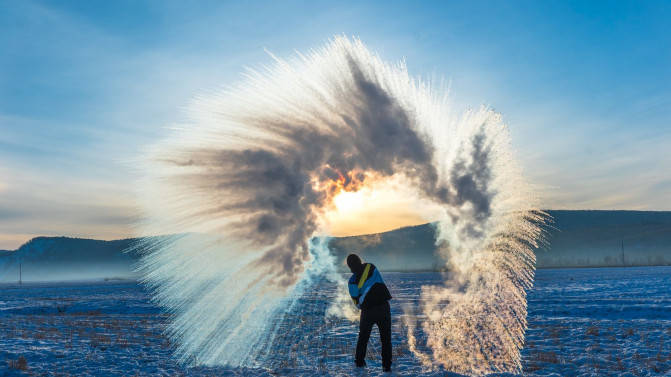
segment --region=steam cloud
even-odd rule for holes
[[[272,345],[274,326],[267,320],[290,307],[289,293],[304,286],[312,273],[325,273],[338,280],[332,263],[317,263],[310,252],[310,239],[319,234],[322,216],[332,207],[332,198],[341,190],[355,190],[370,181],[402,176],[409,186],[416,187],[418,195],[442,207],[438,225],[441,252],[452,273],[443,285],[422,287],[421,311],[427,318],[417,321],[414,311],[408,311],[409,346],[426,366],[440,365],[457,372],[518,371],[526,323],[526,290],[533,280],[534,258],[531,248],[542,237],[538,225],[544,215],[534,210],[534,199],[512,158],[507,131],[499,116],[485,107],[457,117],[451,113],[446,98],[440,97],[425,84],[410,77],[403,65],[387,65],[358,41],[338,37],[323,48],[290,61],[278,60],[263,72],[249,71],[240,86],[196,99],[190,109],[191,120],[147,152],[144,178],[139,187],[145,219],[139,226],[143,234],[180,234],[169,239],[150,239],[142,247],[145,253],[140,267],[158,302],[172,312],[169,334],[178,344],[177,354],[183,362],[194,358],[205,364],[252,365],[259,362],[259,356]],[[414,334],[419,325],[428,336],[426,354],[416,342]]]

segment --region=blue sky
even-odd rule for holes
[[[463,107],[487,104],[502,113],[511,130],[514,145],[528,178],[537,185],[544,208],[671,210],[671,22],[671,2],[528,1],[454,2],[269,2],[4,1],[0,3],[0,248],[13,248],[34,235],[65,235],[107,238],[133,236],[132,223],[136,216],[132,186],[138,175],[134,165],[142,148],[164,134],[164,128],[183,120],[184,108],[194,96],[238,81],[245,67],[258,67],[271,61],[264,48],[281,57],[318,47],[336,34],[358,37],[388,61],[405,59],[411,73],[433,80],[447,80],[456,105]]]

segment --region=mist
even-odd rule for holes
[[[541,225],[545,215],[537,210],[534,195],[515,162],[507,129],[499,115],[484,107],[455,115],[444,93],[409,75],[403,64],[387,64],[358,41],[338,36],[320,49],[286,60],[273,57],[275,63],[260,71],[248,70],[241,84],[219,92],[205,94],[195,99],[189,109],[190,120],[149,148],[143,161],[144,179],[137,184],[139,203],[144,215],[136,230],[141,234],[182,234],[167,240],[145,242],[139,249],[143,254],[139,270],[159,303],[173,314],[168,333],[178,345],[177,357],[184,362],[194,359],[206,364],[263,365],[263,350],[273,345],[274,320],[290,309],[297,290],[305,289],[317,275],[336,285],[343,284],[343,277],[335,272],[334,262],[325,256],[324,243],[310,244],[312,238],[327,235],[327,214],[334,209],[334,199],[342,192],[353,192],[390,181],[401,182],[418,199],[431,203],[430,214],[438,216],[436,241],[439,256],[450,273],[443,285],[422,287],[421,307],[408,309],[408,331],[421,327],[428,335],[427,354],[414,344],[411,348],[427,367],[441,365],[458,372],[518,371],[526,321],[525,291],[533,280],[534,260],[532,249],[542,237]],[[336,300],[328,315],[353,319],[347,300]]]

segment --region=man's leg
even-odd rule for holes
[[[392,362],[392,355],[391,332],[391,320],[390,307],[388,303],[383,308],[384,313],[382,313],[378,326],[380,332],[381,348],[381,354],[382,360],[383,370],[390,370]]]
[[[365,359],[367,346],[372,328],[373,322],[368,314],[366,310],[362,310],[360,318],[360,329],[357,343],[356,350],[355,362],[357,367],[362,367],[366,365]]]

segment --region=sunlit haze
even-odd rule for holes
[[[421,199],[413,190],[406,188],[397,180],[388,180],[365,186],[360,190],[351,192],[342,191],[334,197],[333,203],[335,207],[326,213],[323,226],[323,233],[334,236],[346,236],[377,233],[391,230],[406,226],[423,224],[435,220],[440,217],[440,209],[428,201]]]

